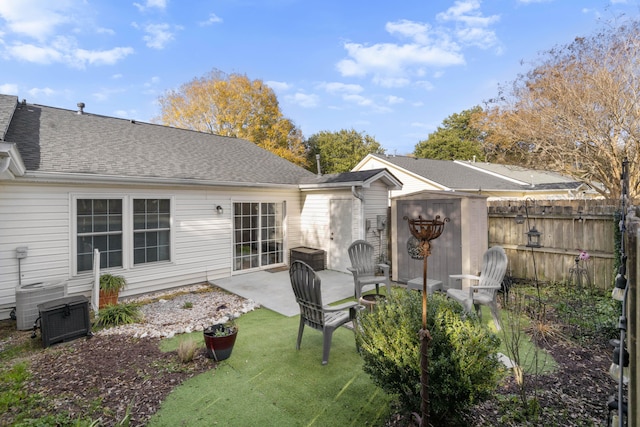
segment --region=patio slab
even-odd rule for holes
[[[288,317],[299,315],[299,307],[295,300],[289,277],[289,270],[271,272],[264,270],[236,275],[211,281],[211,283],[227,291],[254,301],[265,307]],[[349,298],[354,298],[354,283],[352,274],[331,270],[321,270],[317,272],[321,280],[323,303],[328,304]]]

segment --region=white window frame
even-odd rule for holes
[[[77,240],[78,236],[77,229],[77,203],[78,199],[118,199],[122,200],[122,267],[115,267],[104,269],[109,271],[132,270],[151,268],[160,264],[167,264],[175,262],[175,247],[176,243],[175,232],[175,196],[171,195],[147,194],[97,193],[79,193],[70,195],[70,243],[71,253],[70,272],[72,277],[89,275],[93,273],[92,270],[78,271],[77,257],[78,255]],[[133,231],[133,199],[160,199],[169,200],[170,206],[170,246],[169,251],[170,255],[170,259],[166,260],[134,264]]]

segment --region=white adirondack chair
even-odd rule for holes
[[[481,317],[481,306],[485,305],[489,307],[496,327],[499,331],[501,328],[498,314],[497,297],[497,291],[500,290],[503,279],[506,273],[508,261],[506,254],[503,248],[498,246],[494,246],[484,253],[483,260],[483,264],[480,276],[462,274],[458,275],[450,275],[449,279],[467,279],[478,283],[470,286],[468,289],[457,289],[451,288],[447,290],[447,297],[451,298],[457,301],[469,312],[475,307],[476,313]]]

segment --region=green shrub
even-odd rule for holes
[[[429,350],[429,380],[430,420],[433,425],[443,425],[446,421],[458,420],[466,407],[489,397],[502,374],[502,366],[497,357],[499,338],[480,324],[475,316],[466,316],[459,304],[439,295],[429,296],[427,325],[432,337]],[[359,314],[357,340],[364,362],[364,369],[380,387],[389,393],[396,395],[403,410],[420,413],[420,343],[418,334],[422,321],[422,302],[420,293],[395,290],[383,301],[378,303],[373,311],[363,311]]]
[[[125,324],[136,323],[142,319],[142,315],[139,309],[139,305],[134,303],[127,303],[123,304],[110,304],[99,310],[98,317],[98,325],[104,327],[110,327]]]

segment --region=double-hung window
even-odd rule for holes
[[[132,198],[130,203],[126,203],[127,198],[86,199],[79,197],[76,201],[76,258],[77,272],[91,271],[93,266],[94,249],[100,250],[100,269],[123,267],[131,264],[135,265],[170,260],[171,254],[171,206],[170,199]]]
[[[134,199],[133,204],[134,265],[145,263],[170,260],[170,201],[167,199]]]
[[[77,199],[77,272],[93,270],[93,254],[95,248],[101,252],[100,268],[122,267],[123,259],[123,199]]]

